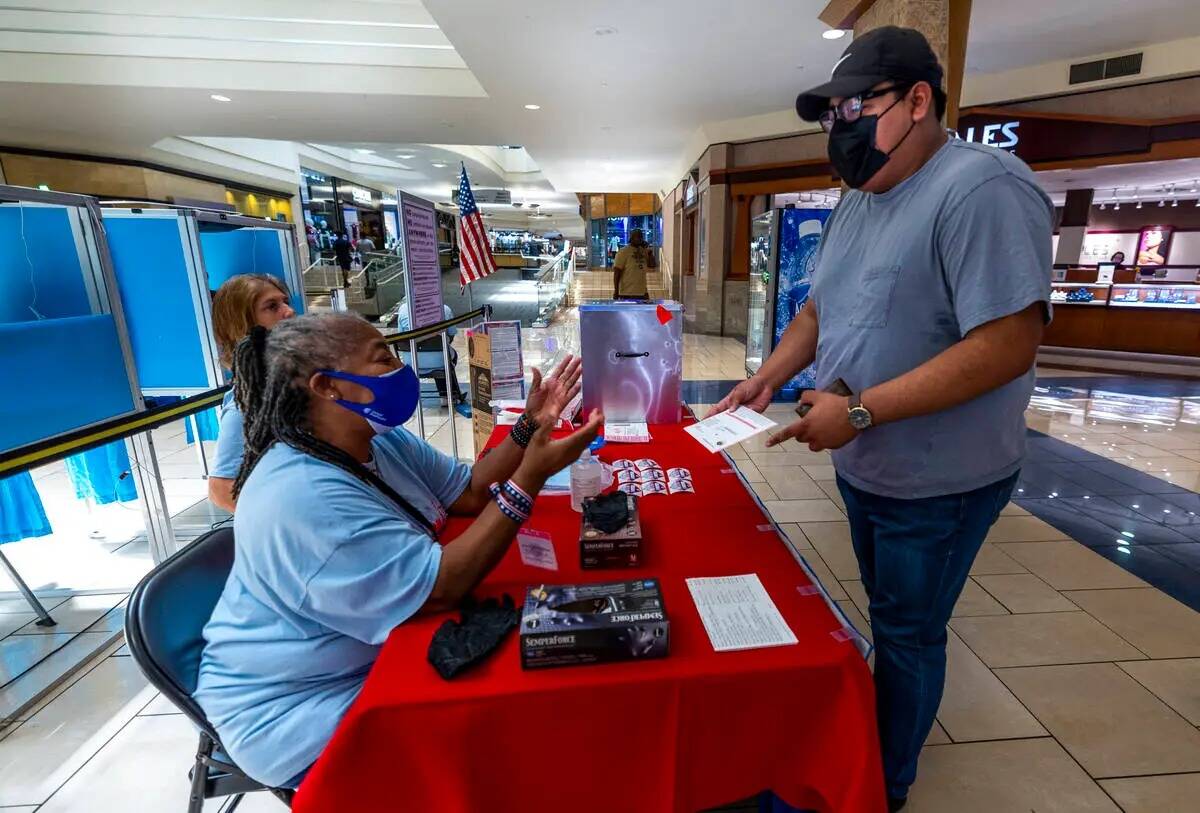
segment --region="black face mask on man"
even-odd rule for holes
[[[863,115],[851,123],[838,118],[829,131],[828,155],[833,168],[849,187],[856,189],[860,188],[879,172],[912,131],[915,122],[911,123],[909,129],[891,150],[884,152],[876,147],[876,130],[878,121],[904,99],[903,94],[879,115]]]

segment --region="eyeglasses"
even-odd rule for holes
[[[894,85],[843,99],[840,103],[822,112],[818,119],[821,126],[826,133],[830,132],[838,119],[850,123],[858,120],[861,116],[864,103],[869,100],[880,97],[896,91],[902,95],[914,85],[910,83]]]

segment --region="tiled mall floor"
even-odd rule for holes
[[[1195,519],[1179,501],[1196,500],[1200,449],[1200,390],[1122,395],[1120,386],[1139,391],[1139,380],[1105,378],[1105,390],[1090,393],[1090,378],[1040,370],[1047,385],[1035,398],[1027,416],[1031,427],[1057,443],[1040,443],[1023,487],[1035,513],[1013,503],[1006,509],[979,556],[950,625],[946,690],[937,725],[926,746],[908,809],[915,813],[1150,812],[1195,810],[1200,784],[1200,615],[1117,560],[1156,552],[1178,572],[1171,589],[1189,585],[1200,591],[1200,556],[1193,556]],[[186,773],[196,740],[186,720],[148,688],[123,648],[101,653],[71,683],[0,734],[0,811],[182,811],[186,802]],[[866,606],[828,456],[793,444],[770,450],[754,441],[731,453],[746,479],[855,624],[867,634]],[[741,377],[741,346],[734,341],[688,336],[686,377],[693,381],[725,382]],[[1075,449],[1123,464],[1122,477],[1142,471],[1167,490],[1133,477],[1141,491],[1123,490],[1108,497]],[[526,342],[526,361],[534,364],[569,348],[569,328],[550,343],[532,331]],[[444,410],[430,410],[425,427],[435,445],[449,447],[449,425]],[[1136,493],[1159,499],[1127,514],[1103,502]],[[240,810],[283,810],[273,798],[250,796]],[[462,453],[471,447],[469,422],[456,422]],[[787,421],[791,406],[777,403],[769,413]],[[1101,527],[1114,538],[1111,546],[1096,544]],[[721,384],[692,385],[692,392],[716,392]],[[1119,536],[1131,553],[1117,551]],[[1092,500],[1102,507],[1087,515]]]

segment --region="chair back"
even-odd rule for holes
[[[220,597],[234,561],[234,536],[232,528],[224,527],[206,533],[156,567],[140,581],[129,599],[125,621],[126,640],[132,656],[150,682],[218,743],[219,739],[192,695],[197,686],[202,651],[204,646],[203,631]]]

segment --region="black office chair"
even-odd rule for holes
[[[229,797],[223,813],[232,813],[246,792],[269,791],[290,807],[293,790],[267,787],[246,775],[225,754],[216,732],[192,696],[197,685],[203,642],[202,632],[220,596],[234,561],[234,530],[226,527],[208,532],[153,569],[139,583],[129,598],[125,621],[125,635],[132,657],[150,682],[199,728],[199,746],[190,775],[191,785],[188,813],[201,813],[205,799]]]

